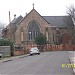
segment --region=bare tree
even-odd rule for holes
[[[67,14],[71,17],[72,20],[74,25],[75,25],[75,9],[74,5],[72,5],[69,7],[68,8]]]
[[[65,20],[67,20],[67,23],[68,27],[70,33],[71,31],[72,37],[72,43],[74,43],[75,45],[75,9],[74,5],[70,5],[72,6],[68,7],[68,9],[67,13],[69,17],[67,17],[69,18]]]

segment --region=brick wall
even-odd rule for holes
[[[62,45],[64,44],[60,45],[52,45],[48,44],[43,46],[42,44],[41,46],[37,45],[30,45],[26,46],[25,44],[25,49],[23,50],[16,50],[14,51],[14,55],[21,55],[29,53],[29,51],[32,47],[36,47],[40,48],[40,52],[55,51],[68,51],[69,50],[70,51],[75,50],[75,45],[71,44]]]
[[[21,55],[25,54],[24,50],[18,50],[16,51],[15,49],[14,54],[15,55]]]
[[[58,45],[54,45],[46,44],[48,45],[43,45],[45,46],[41,45],[41,50],[44,51],[57,51],[70,50],[75,50],[75,45],[71,44],[67,44],[63,45],[65,44]],[[28,50],[33,47],[38,47],[39,49],[39,46],[37,45],[28,45],[27,48]]]

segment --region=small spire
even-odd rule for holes
[[[33,10],[34,8],[34,3],[32,4],[33,6]]]

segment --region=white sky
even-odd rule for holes
[[[32,5],[34,2],[35,6],[34,7],[37,11],[40,15],[45,16],[55,16],[60,15],[58,16],[62,15],[60,16],[65,15],[66,15],[66,11],[68,6],[73,5],[71,4],[75,5],[75,0],[0,0],[0,21],[1,23],[5,23],[8,24],[9,22],[9,10],[11,14],[11,19],[15,18],[13,16],[15,13],[17,17],[20,15],[22,15],[24,17],[27,11],[28,14],[32,9],[33,7]]]

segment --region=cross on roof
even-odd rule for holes
[[[33,10],[34,8],[34,2],[33,4]]]

